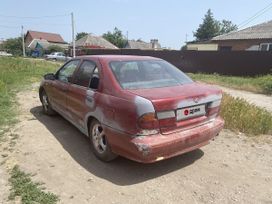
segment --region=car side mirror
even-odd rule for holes
[[[55,80],[56,78],[54,73],[49,73],[45,75],[44,74],[44,79],[47,80]]]
[[[98,89],[99,83],[99,78],[97,76],[93,76],[90,83],[90,88],[96,90]]]

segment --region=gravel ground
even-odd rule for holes
[[[3,155],[0,160],[5,161],[0,167],[0,202],[7,203],[8,190],[6,169],[10,168],[17,163],[25,172],[35,173],[34,180],[45,182],[46,189],[60,196],[61,203],[156,203],[272,203],[272,145],[271,136],[262,136],[256,139],[249,138],[244,135],[225,130],[213,141],[208,145],[198,150],[167,160],[152,164],[142,164],[120,158],[110,163],[104,163],[96,159],[91,152],[87,138],[60,116],[50,117],[43,115],[38,96],[37,91],[28,91],[18,94],[18,101],[20,105],[20,121],[9,135],[19,135],[15,146],[9,142],[2,145],[0,150],[2,155],[7,154],[4,158]]]

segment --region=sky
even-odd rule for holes
[[[24,31],[31,30],[57,33],[61,34],[65,41],[70,42],[72,38],[71,23],[71,18],[70,13],[73,12],[75,19],[75,32],[87,32],[96,35],[101,35],[107,31],[111,31],[116,27],[120,29],[130,39],[141,39],[148,42],[152,39],[158,39],[163,47],[175,49],[180,49],[186,40],[186,35],[188,41],[193,40],[193,33],[198,27],[208,9],[211,9],[216,19],[220,20],[224,19],[229,20],[238,25],[247,20],[256,13],[272,3],[272,0],[230,0],[226,1],[220,0],[195,0],[191,1],[179,0],[78,0],[74,1],[66,0],[49,0],[45,1],[33,0],[1,0],[0,7],[0,40],[19,36],[21,32],[21,26],[24,25]],[[272,20],[272,8],[260,16],[252,20],[246,27]]]

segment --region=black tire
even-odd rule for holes
[[[43,90],[41,94],[41,99],[43,110],[44,113],[51,116],[56,114],[56,113],[51,106],[51,105],[49,101],[48,97],[45,91]]]
[[[117,155],[112,152],[109,144],[107,141],[106,135],[104,134],[103,133],[103,128],[100,122],[94,119],[91,123],[89,127],[89,131],[91,146],[92,144],[92,149],[96,157],[101,160],[105,162],[108,162],[113,160],[118,157]]]

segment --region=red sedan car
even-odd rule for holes
[[[223,129],[224,121],[218,116],[219,112],[222,93],[219,89],[192,81],[186,74],[162,59],[141,56],[99,55],[95,56],[84,56],[73,59],[66,63],[54,74],[45,75],[39,90],[39,96],[46,114],[51,115],[57,112],[69,121],[89,138],[93,147],[94,154],[103,161],[111,161],[119,155],[140,162],[149,163],[165,159],[191,151],[205,145]]]

